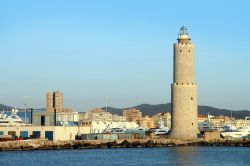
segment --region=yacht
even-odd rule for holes
[[[3,110],[0,114],[0,126],[22,126],[27,124],[24,124],[21,118],[17,115],[18,109],[12,109],[11,114],[9,117]]]
[[[203,132],[204,131],[214,131],[215,129],[214,125],[208,120],[204,120],[206,121],[200,122],[198,124],[199,131]]]
[[[223,128],[225,132],[236,131],[237,131],[237,127],[235,125],[228,123],[230,124],[225,124]]]
[[[221,133],[222,136],[226,138],[250,138],[250,126],[246,126],[241,128],[240,128],[234,131],[224,132]]]
[[[150,130],[152,131],[154,135],[164,135],[168,133],[169,131],[169,129],[167,128],[155,128]]]
[[[200,132],[211,131],[222,131],[226,130],[224,128],[224,124],[218,123],[212,123],[212,121],[210,119],[214,116],[208,114],[207,119],[203,121],[198,123],[198,127]]]
[[[149,130],[155,135],[163,135],[167,134],[170,130],[169,128],[164,125],[164,121],[160,120],[159,123],[159,128],[153,128]]]

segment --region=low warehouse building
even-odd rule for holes
[[[38,138],[51,140],[56,141],[60,140],[63,141],[70,140],[74,140],[76,135],[79,134],[86,134],[90,133],[90,126],[43,126],[23,126],[13,127],[9,127],[5,126],[7,127],[0,127],[0,135],[12,135],[12,137],[23,138],[25,139],[30,138]]]

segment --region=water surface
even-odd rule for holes
[[[105,166],[112,165],[128,165],[133,166],[154,165],[158,166],[167,165],[179,165],[184,166],[188,165],[197,166],[201,165],[210,166],[220,165],[223,166],[245,165],[250,166],[250,148],[244,147],[193,147],[187,146],[185,147],[178,147],[156,148],[138,148],[104,149],[94,149],[72,150],[57,150],[35,151],[24,151],[4,152],[0,152],[0,166],[11,166],[15,165],[36,166],[46,166],[50,165],[59,166],[66,166],[71,165],[75,166],[86,165],[101,165]]]

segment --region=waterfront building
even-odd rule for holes
[[[223,128],[226,122],[226,117],[224,116],[211,116],[211,118],[209,118],[209,120],[213,125],[215,129],[218,129]],[[231,124],[232,122],[229,118],[228,124]]]
[[[14,138],[25,138],[23,139],[31,138],[35,138],[46,139],[56,141],[60,141],[58,140],[64,141],[71,140],[75,140],[75,136],[78,134],[86,134],[90,133],[90,126],[79,126],[75,127],[69,126],[18,126],[14,127],[0,127],[0,135],[10,135]]]
[[[229,121],[224,122],[227,124],[231,124],[237,128],[237,129],[242,128],[249,126],[250,126],[250,117],[245,117],[245,119],[235,119],[229,122]]]
[[[150,129],[151,128],[155,128],[154,120],[151,118],[147,116],[146,116],[142,118],[141,118],[140,122],[140,126],[141,128],[145,128]]]
[[[112,121],[112,114],[109,112],[107,112],[99,108],[95,108],[95,109],[90,110],[87,112],[79,112],[79,121],[85,122],[88,121]]]
[[[197,120],[199,124],[199,122],[203,122],[209,119],[205,116],[203,115],[198,115],[198,116]]]
[[[171,128],[171,114],[167,112],[168,113],[159,113],[152,116],[152,118],[154,122],[154,126],[158,128],[158,126],[159,128],[162,121],[164,125],[165,126],[168,128]]]
[[[127,121],[130,122],[135,122],[139,123],[142,117],[142,115],[141,111],[136,109],[132,108],[133,109],[123,110],[123,116],[125,116]]]
[[[197,86],[195,82],[194,65],[194,44],[190,43],[191,39],[188,33],[187,28],[183,26],[181,27],[179,35],[177,40],[178,42],[174,44],[174,76],[171,90],[172,92],[171,102],[172,112],[172,122],[170,136],[172,138],[193,139],[197,138],[197,134],[199,133],[197,119]]]
[[[100,108],[95,108],[93,109],[88,111],[88,112],[93,113],[98,113],[105,112],[105,110],[103,110]]]
[[[106,111],[99,108],[95,108],[97,109],[90,110],[88,113],[88,116],[91,121],[112,121],[112,114],[110,112],[106,112]]]
[[[70,111],[66,111],[68,112],[62,111],[64,112],[58,112],[56,115],[56,120],[59,122],[77,122],[79,121],[79,117],[78,112]]]
[[[124,116],[120,116],[117,114],[113,114],[112,117],[112,121],[117,122],[126,122],[126,117]]]
[[[63,110],[63,94],[61,92],[57,91],[53,92],[49,92],[47,93],[46,102],[46,111],[50,112],[54,112],[54,111],[58,112],[62,112]]]
[[[33,110],[32,115],[32,125],[37,126],[54,126],[58,125],[59,122],[77,122],[79,121],[79,117],[78,112],[57,112],[56,114],[53,112],[46,111],[40,110]],[[56,115],[56,119],[55,117]]]
[[[80,122],[81,121],[90,120],[89,117],[89,116],[88,112],[78,112],[78,117]]]
[[[56,126],[56,121],[55,121],[56,119],[54,118],[55,116],[54,112],[39,110],[33,110],[32,113],[31,121],[33,126]]]
[[[126,117],[117,115],[117,114],[112,115],[110,112],[106,112],[106,111],[99,108],[96,108],[87,112],[79,112],[79,121],[80,121],[84,124],[86,124],[86,122],[96,121],[100,121],[115,122],[124,122],[126,121]]]
[[[61,112],[74,112],[74,110],[70,108],[63,108],[63,111]]]
[[[102,111],[104,112],[94,113],[90,113],[90,119],[94,121],[112,121],[112,114],[108,112]]]

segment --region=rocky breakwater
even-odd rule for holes
[[[201,141],[197,144],[200,146],[225,146],[240,147],[250,147],[250,139],[237,139],[233,140],[219,140],[205,141]]]
[[[46,150],[69,149],[85,149],[106,148],[128,148],[151,147],[158,147],[181,146],[246,146],[250,147],[250,140],[233,141],[229,140],[208,141],[204,141],[203,139],[196,140],[192,140],[170,139],[128,139],[126,140],[117,140],[113,141],[103,140],[83,140],[61,141],[36,140],[14,141],[0,142],[0,151],[7,151],[30,150]]]
[[[67,149],[84,149],[105,148],[122,148],[143,147],[161,147],[170,146],[191,145],[197,145],[197,141],[187,141],[176,139],[129,139],[125,140],[117,140],[113,141],[103,140],[82,140],[62,141],[58,141],[38,140],[34,140],[14,141],[0,142],[0,151],[22,150],[46,150]]]

